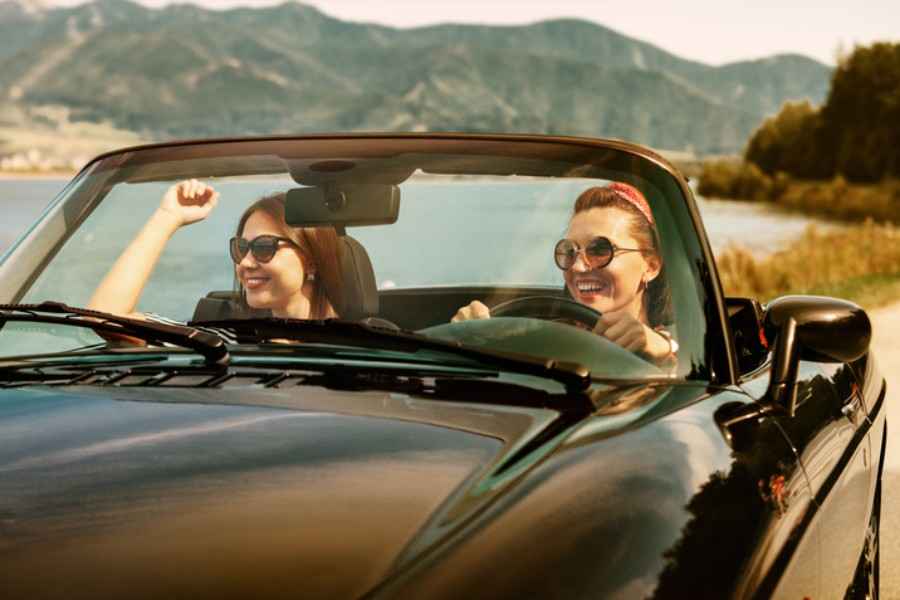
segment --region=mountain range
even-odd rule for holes
[[[777,55],[765,59],[712,66],[688,60],[594,23],[573,19],[545,21],[523,26],[442,25],[405,29],[338,20],[296,1],[269,8],[210,10],[186,3],[155,10],[127,0],[98,0],[70,8],[50,8],[36,0],[0,0],[0,121],[47,107],[66,107],[69,120],[108,123],[151,139],[347,130],[443,130],[529,132],[615,137],[666,149],[688,149],[700,153],[738,153],[754,129],[786,101],[804,99],[821,104],[828,90],[831,68],[801,55]]]

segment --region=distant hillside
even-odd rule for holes
[[[269,8],[210,11],[188,4],[152,10],[126,0],[102,0],[72,8],[48,9],[33,1],[0,0],[0,106],[15,107],[5,114],[22,114],[39,107],[66,106],[70,120],[103,122],[153,138],[347,130],[446,130],[539,132],[620,137],[660,148],[689,149],[706,153],[738,153],[753,130],[787,100],[808,98],[816,104],[825,99],[831,69],[811,59],[790,55],[713,67],[681,58],[598,25],[578,20],[558,20],[517,27],[445,25],[408,30],[340,21],[297,2]]]

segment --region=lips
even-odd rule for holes
[[[267,284],[270,278],[264,277],[254,276],[252,277],[245,277],[243,280],[243,284],[245,288],[249,290],[253,290],[258,289]]]

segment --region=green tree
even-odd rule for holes
[[[765,121],[750,139],[745,154],[745,160],[756,165],[769,175],[773,175],[779,171],[783,171],[799,177],[815,178],[829,175],[833,162],[826,160],[819,148],[822,134],[822,124],[820,112],[807,101],[796,103],[786,103],[778,115]]]
[[[749,140],[744,159],[754,164],[770,176],[782,171],[796,177],[811,179],[829,179],[839,174],[852,181],[863,182],[877,181],[887,177],[900,177],[900,43],[877,43],[869,47],[858,47],[848,56],[842,57],[833,75],[829,94],[822,108],[817,110],[809,102],[787,103],[776,116],[765,121]]]
[[[900,177],[900,43],[877,43],[869,47],[857,47],[852,54],[839,64],[833,76],[829,95],[821,112],[826,142],[835,154],[835,172],[857,181],[875,181],[887,176]]]

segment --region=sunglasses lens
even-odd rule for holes
[[[260,262],[269,262],[274,256],[278,248],[278,239],[267,236],[260,236],[252,241],[250,244],[250,249],[255,259]]]
[[[244,258],[248,252],[252,253],[253,258],[259,262],[269,262],[274,256],[278,249],[279,242],[278,238],[271,236],[260,236],[251,241],[241,238],[231,238],[229,242],[229,252],[234,263],[239,264]]]
[[[243,258],[247,253],[249,249],[249,243],[244,239],[235,237],[229,240],[229,252],[234,263],[240,263]]]
[[[564,239],[559,241],[555,248],[554,256],[556,264],[560,269],[565,270],[569,269],[574,264],[578,251],[577,247],[573,241]]]
[[[610,240],[605,237],[596,237],[587,245],[586,252],[591,268],[600,268],[609,264],[614,256],[614,249]]]

